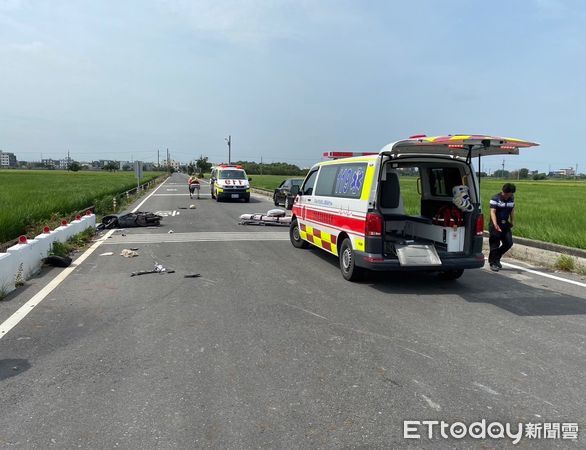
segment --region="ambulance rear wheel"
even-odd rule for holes
[[[340,267],[342,274],[343,278],[349,281],[358,281],[363,277],[365,272],[363,268],[357,267],[355,264],[355,254],[352,248],[351,242],[349,238],[346,238],[342,243],[340,250],[339,259]]]
[[[309,244],[301,238],[300,232],[297,220],[295,219],[291,221],[290,230],[290,238],[292,245],[296,248],[302,249],[303,248],[307,248]]]

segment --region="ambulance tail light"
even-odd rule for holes
[[[479,236],[483,235],[484,227],[484,219],[483,214],[479,214],[477,217],[476,222],[476,235]]]
[[[366,228],[365,232],[366,236],[382,236],[383,229],[384,225],[383,217],[376,213],[368,213],[366,217]]]

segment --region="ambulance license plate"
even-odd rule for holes
[[[231,194],[231,198],[239,198],[239,194]]]

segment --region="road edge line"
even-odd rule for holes
[[[116,230],[109,230],[103,237],[99,239],[67,268],[62,271],[36,294],[16,311],[0,325],[0,340],[4,337],[37,306],[56,288],[81,264]]]
[[[503,266],[509,267],[515,269],[522,270],[534,274],[560,281],[576,285],[582,287],[586,287],[586,283],[583,283],[576,281],[553,275],[535,270],[512,264],[504,262],[501,262]]]
[[[106,240],[113,234],[115,230],[109,230],[103,237],[99,239],[67,268],[62,271],[36,294],[16,311],[10,317],[0,324],[0,340],[4,337],[54,290]],[[135,212],[161,187],[170,179],[168,177],[142,201],[130,212]]]
[[[169,177],[164,181],[156,188],[134,208],[131,212],[132,213],[133,213],[137,212],[140,207],[154,194],[159,189],[171,178]]]

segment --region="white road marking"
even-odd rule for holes
[[[22,306],[5,321],[0,326],[0,340],[37,306],[57,287],[80,265],[115,231],[110,229],[103,237],[98,240],[78,258],[67,268],[60,273],[28,301]]]
[[[179,212],[175,210],[171,211],[156,211],[154,214],[158,215],[162,217],[174,216],[179,215]]]
[[[109,230],[103,237],[99,239],[70,265],[60,273],[36,294],[0,325],[0,340],[33,310],[37,306],[57,287],[80,265],[103,243],[117,230]],[[150,194],[131,211],[136,212],[152,195],[166,183],[167,179],[162,183]]]
[[[245,241],[289,241],[289,234],[286,232],[188,232],[184,233],[175,233],[171,234],[165,233],[139,234],[129,234],[125,236],[115,236],[103,244],[107,245],[129,244],[164,243],[205,242],[222,242]]]
[[[171,194],[157,194],[154,196],[187,196],[191,195],[189,193],[179,194],[175,194],[169,193]],[[202,193],[201,195],[200,193],[200,197],[209,197],[212,195],[210,194],[206,194]],[[195,194],[193,195],[197,196],[197,194]],[[194,198],[195,200],[195,197]]]
[[[509,267],[514,269],[526,271],[526,272],[542,276],[548,278],[576,285],[582,287],[586,287],[586,283],[583,283],[576,281],[560,277],[546,273],[527,268],[509,263],[501,262],[503,266]]]
[[[177,191],[177,189],[173,188],[168,188],[165,190],[170,191]]]
[[[139,210],[140,207],[152,196],[170,179],[168,177],[167,180],[166,180],[162,183],[150,194],[131,211],[133,213]]]

